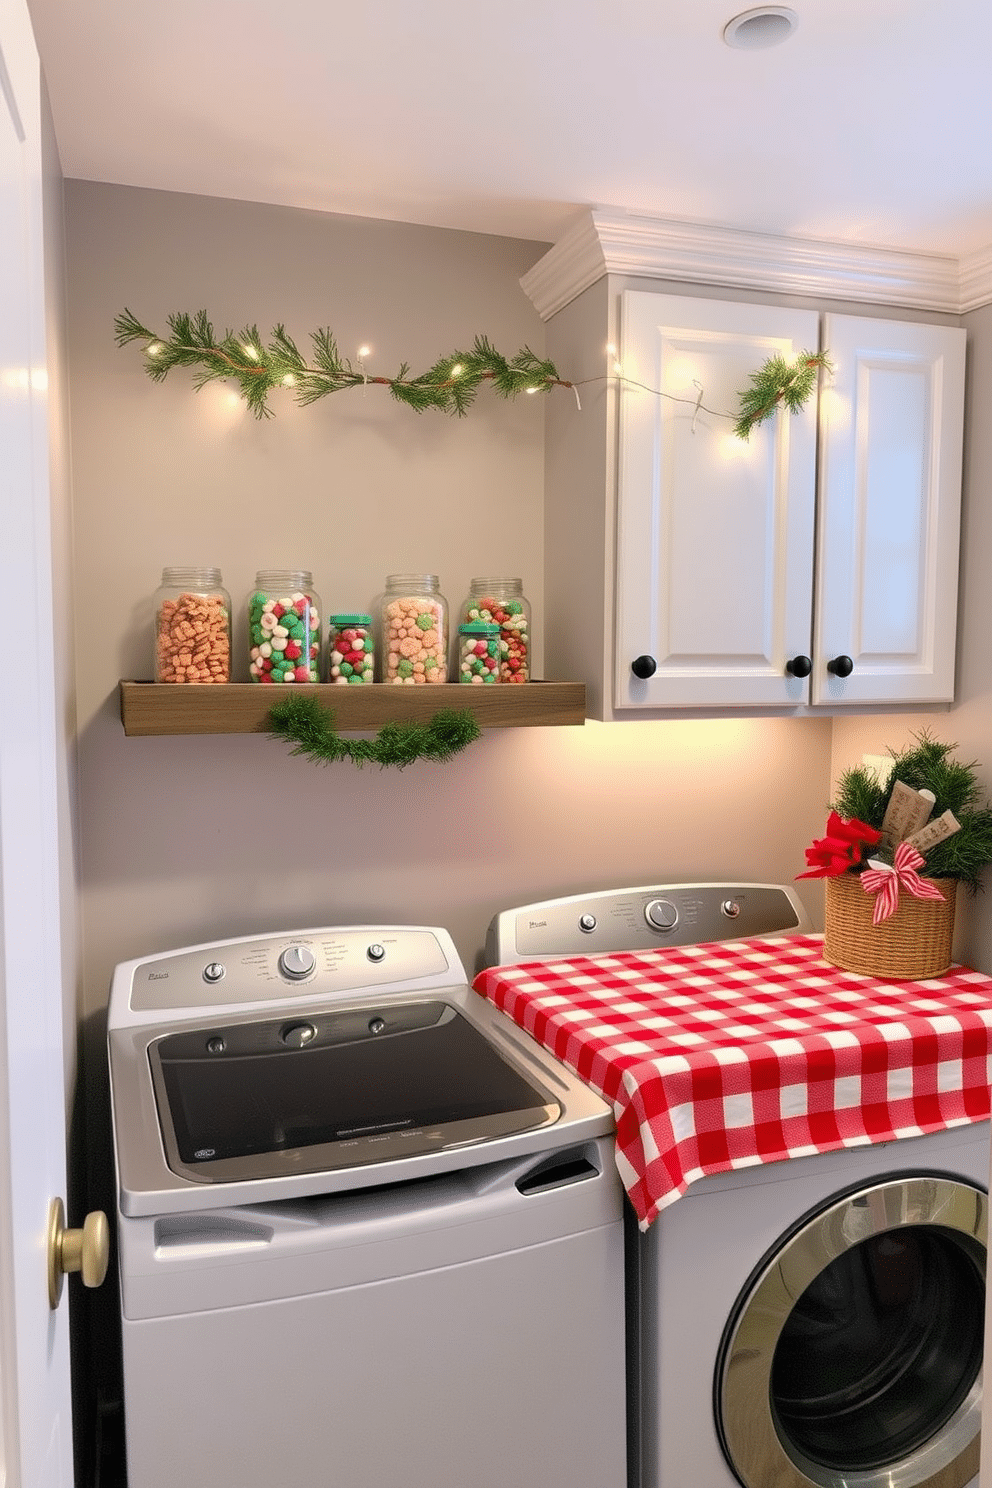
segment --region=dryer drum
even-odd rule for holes
[[[988,1198],[977,1186],[949,1176],[916,1174],[874,1182],[805,1217],[764,1260],[741,1294],[723,1336],[715,1383],[717,1424],[724,1453],[745,1488],[925,1488],[965,1488],[978,1473]]]

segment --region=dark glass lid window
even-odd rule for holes
[[[434,1128],[522,1112],[522,1124],[539,1124],[526,1113],[546,1114],[549,1096],[517,1072],[468,1020],[449,1005],[437,1002],[374,1008],[218,1028],[167,1036],[151,1048],[152,1065],[160,1075],[180,1161],[190,1166],[428,1127]]]
[[[834,1260],[806,1289],[786,1321],[773,1357],[771,1384],[773,1410],[782,1436],[814,1463],[843,1472],[867,1471],[899,1461],[932,1438],[953,1415],[973,1386],[982,1364],[984,1280],[974,1260],[954,1233],[932,1226],[894,1230],[875,1235]]]

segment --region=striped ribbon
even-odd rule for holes
[[[919,899],[943,900],[943,896],[934,884],[923,882],[917,871],[925,861],[918,851],[904,840],[897,847],[894,856],[894,866],[883,864],[876,859],[868,860],[872,866],[861,875],[861,884],[866,893],[876,895],[872,923],[876,926],[893,914],[898,905],[900,886]]]

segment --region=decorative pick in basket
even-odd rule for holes
[[[935,741],[924,731],[911,749],[892,756],[892,764],[883,779],[868,765],[844,771],[824,836],[806,849],[807,871],[796,876],[826,878],[824,959],[844,969],[882,978],[912,980],[939,976],[950,966],[957,886],[961,880],[975,893],[982,870],[992,861],[992,811],[982,798],[975,765],[962,765],[950,756],[956,746]]]

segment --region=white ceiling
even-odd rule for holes
[[[992,247],[992,5],[989,0],[791,0],[800,24],[790,41],[766,52],[730,50],[720,33],[749,0],[275,0],[29,0],[49,90],[65,176],[266,202],[551,241],[588,205],[627,208],[665,218],[960,256]]]

